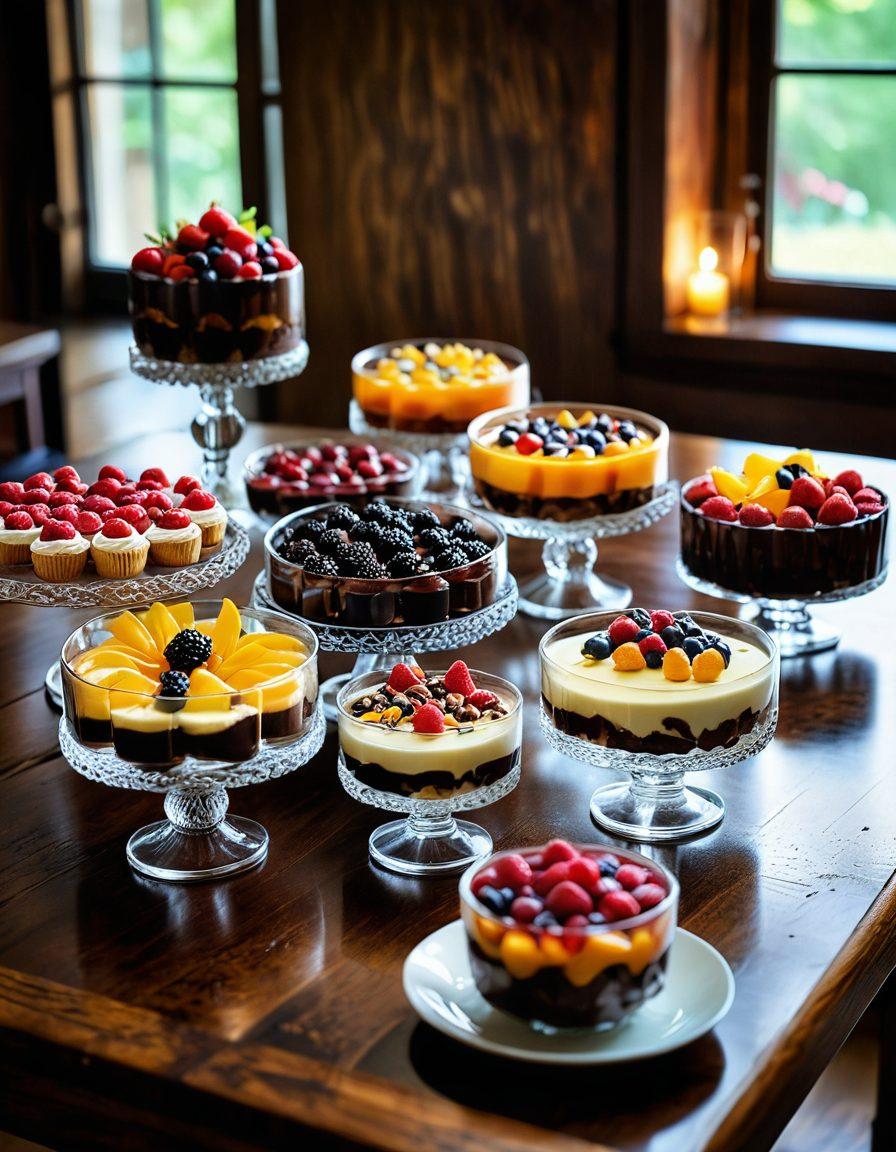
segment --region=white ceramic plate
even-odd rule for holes
[[[469,963],[466,935],[462,922],[458,919],[425,938],[406,958],[403,973],[404,990],[413,1008],[427,1023],[458,1041],[495,1054],[529,1062],[580,1065],[625,1062],[654,1056],[680,1048],[708,1032],[728,1013],[734,997],[734,978],[728,963],[710,944],[680,928],[675,932],[664,989],[635,1012],[629,1021],[612,1031],[601,1033],[573,1031],[547,1035],[532,1030],[526,1023],[490,1006],[476,989]]]

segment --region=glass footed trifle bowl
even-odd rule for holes
[[[723,820],[725,803],[716,793],[701,787],[684,787],[684,773],[730,766],[760,752],[772,740],[778,716],[779,656],[775,642],[762,630],[746,622],[709,613],[631,610],[620,616],[613,612],[589,613],[560,623],[545,634],[539,646],[542,686],[541,725],[551,747],[585,763],[627,772],[631,780],[599,787],[591,798],[591,816],[601,827],[625,839],[654,842],[679,839],[707,831]]]
[[[446,672],[423,672],[417,666],[399,663],[387,674],[377,671],[356,677],[343,686],[337,697],[339,741],[338,775],[347,792],[362,803],[407,815],[407,820],[397,820],[377,828],[370,836],[369,851],[375,862],[394,872],[417,875],[444,874],[462,870],[492,850],[491,836],[478,825],[454,818],[455,812],[487,806],[510,792],[519,781],[522,728],[522,697],[517,688],[502,678],[467,668],[458,661]]]
[[[679,886],[671,871],[635,852],[615,847],[577,845],[556,839],[541,847],[501,852],[470,868],[460,881],[460,912],[467,936],[471,968],[478,992],[494,1007],[526,1021],[535,1030],[546,1033],[571,1030],[604,1032],[619,1026],[663,988],[669,953],[676,929]]]
[[[302,766],[321,748],[325,727],[318,701],[317,640],[312,630],[275,612],[238,607],[226,600],[155,604],[145,610],[108,612],[83,624],[65,642],[61,658],[64,714],[60,722],[60,744],[67,761],[86,777],[114,786],[165,793],[165,820],[138,830],[127,843],[128,860],[135,869],[156,879],[180,881],[214,878],[239,872],[260,862],[267,853],[268,833],[254,821],[227,814],[227,789],[266,781]]]

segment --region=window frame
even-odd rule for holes
[[[779,0],[750,0],[750,80],[748,122],[748,169],[760,177],[762,192],[762,209],[760,219],[762,245],[756,271],[755,304],[757,309],[773,309],[865,320],[896,320],[896,286],[857,284],[853,282],[774,275],[769,272],[770,241],[773,224],[773,180],[775,145],[774,87],[780,75],[896,75],[896,66],[779,65],[777,59],[778,19]]]

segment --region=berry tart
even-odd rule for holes
[[[149,551],[149,541],[123,518],[113,516],[106,520],[91,539],[90,552],[99,577],[111,579],[128,579],[139,575],[145,567]]]
[[[164,511],[155,522],[147,527],[146,536],[149,546],[150,558],[154,564],[164,567],[180,567],[195,563],[199,560],[202,548],[202,528],[192,520],[189,513],[182,508]]]
[[[214,203],[195,224],[180,221],[176,235],[163,232],[133,256],[129,278],[129,303],[136,345],[145,355],[164,361],[187,363],[235,363],[279,355],[297,348],[304,341],[304,303],[303,270],[300,261],[268,227],[255,227],[254,208],[242,213],[238,219]]]
[[[653,417],[627,408],[599,409],[582,404],[541,404],[523,408],[509,408],[485,414],[472,422],[469,429],[471,470],[476,492],[488,508],[509,517],[567,522],[626,512],[653,500],[657,486],[667,481],[669,433],[665,424]]]
[[[36,574],[40,579],[55,583],[64,583],[78,578],[85,568],[91,544],[69,522],[48,519],[40,529],[40,534],[30,545],[31,560]]]
[[[265,538],[266,573],[270,595],[281,608],[309,619],[354,627],[432,624],[490,606],[507,579],[506,537],[500,528],[484,518],[454,506],[401,500],[375,501],[357,511],[345,504],[327,504],[285,517],[271,528]]]
[[[681,562],[691,576],[730,591],[759,598],[807,599],[880,580],[887,568],[888,497],[852,468],[831,476],[819,467],[810,451],[800,450],[780,459],[755,452],[747,455],[741,475],[717,468],[684,484],[681,495]]]
[[[411,340],[399,346],[384,344],[359,352],[352,360],[353,396],[368,425],[406,432],[436,434],[462,434],[470,421],[479,414],[501,406],[526,404],[529,398],[529,365],[525,356],[513,347],[486,342],[465,343],[434,340]]]
[[[522,726],[522,699],[517,689],[505,680],[469,669],[463,661],[456,661],[447,672],[425,672],[418,666],[396,663],[384,684],[381,673],[366,674],[351,681],[340,691],[338,720],[341,758],[347,771],[363,785],[377,791],[415,799],[444,799],[491,785],[519,767]]]
[[[662,989],[677,922],[678,885],[673,875],[654,861],[626,849],[571,845],[563,840],[553,840],[541,848],[500,852],[465,872],[460,885],[461,914],[467,935],[472,972],[478,990],[490,1004],[539,1028],[573,1028],[603,1031],[616,1027]]]
[[[546,716],[559,732],[611,749],[654,756],[676,755],[730,747],[769,719],[777,705],[778,661],[775,645],[759,629],[718,616],[656,610],[633,609],[615,618],[612,613],[593,613],[558,625],[541,640],[542,704]]]
[[[269,445],[252,454],[244,465],[244,475],[250,507],[257,513],[279,516],[329,500],[339,500],[356,507],[365,503],[372,496],[412,497],[416,493],[419,476],[419,460],[410,453],[389,449],[359,440],[346,439],[341,441],[310,439],[306,442],[287,445]]]
[[[70,637],[62,652],[63,693],[66,715],[80,742],[95,747],[112,746],[119,757],[130,762],[160,767],[178,763],[188,756],[204,761],[238,762],[257,754],[261,740],[293,739],[305,729],[317,698],[316,641],[308,630],[284,620],[276,632],[263,624],[272,616],[239,609],[227,599],[210,603],[189,604],[154,604],[143,612],[108,613],[88,623]]]

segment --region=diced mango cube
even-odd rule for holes
[[[542,965],[543,961],[539,946],[530,934],[524,931],[510,930],[504,935],[500,945],[500,957],[509,974],[517,979],[527,979],[532,977]]]

